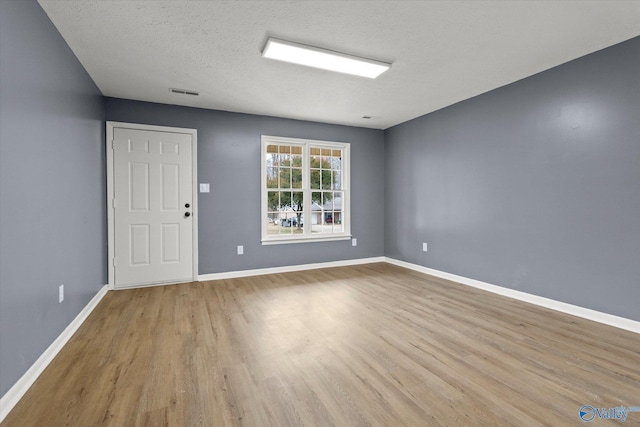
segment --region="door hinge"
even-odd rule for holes
[[[113,266],[116,267],[117,265],[117,259],[115,256],[113,259]]]
[[[116,206],[116,199],[112,199],[112,208],[114,208],[115,210]]]
[[[111,143],[112,149],[113,150],[115,150],[115,140],[112,140],[112,145]]]

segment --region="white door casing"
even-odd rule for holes
[[[109,217],[109,284],[114,288],[121,288],[168,283],[188,282],[197,279],[197,233],[196,152],[196,130],[132,124],[107,122],[107,154]]]

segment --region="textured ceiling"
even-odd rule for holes
[[[383,129],[469,98],[622,41],[640,35],[640,1],[215,1],[177,0],[173,1],[38,0],[105,96]],[[375,80],[307,68],[262,58],[261,52],[268,35],[394,63],[391,69]],[[169,87],[199,91],[200,97],[171,94]]]

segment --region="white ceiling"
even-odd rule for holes
[[[38,0],[42,6],[105,96],[384,129],[523,78],[622,41],[640,35],[640,1],[267,1],[193,1]],[[393,63],[391,70],[374,80],[312,69],[262,58],[261,52],[268,35]],[[169,87],[199,91],[200,97],[171,94]]]

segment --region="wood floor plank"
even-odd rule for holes
[[[640,406],[640,335],[382,263],[365,265],[109,292],[4,421],[1,426],[348,426],[578,425],[580,406],[587,404],[599,407]],[[640,413],[630,413],[627,425],[640,424]]]

